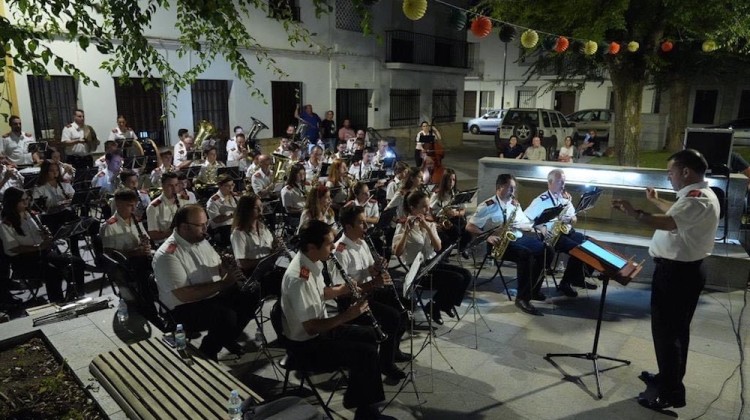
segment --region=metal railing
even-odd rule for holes
[[[458,68],[469,68],[469,44],[464,41],[399,30],[386,31],[386,62],[405,63]]]

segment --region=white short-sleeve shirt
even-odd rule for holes
[[[295,341],[306,341],[318,336],[308,334],[303,327],[304,322],[313,319],[324,319],[328,317],[323,296],[325,284],[322,273],[322,262],[313,262],[300,251],[291,261],[283,277],[281,289],[281,305],[284,315],[282,321],[284,334],[289,339]]]

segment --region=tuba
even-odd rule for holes
[[[274,162],[275,162],[273,170],[273,183],[284,182],[286,175],[286,168],[290,158],[281,154],[277,153],[273,153]]]
[[[519,206],[516,206],[510,216],[499,231],[495,236],[500,237],[500,242],[494,245],[491,251],[491,256],[496,260],[501,260],[510,243],[517,240],[517,236],[513,231],[513,225]],[[511,195],[511,200],[514,198]]]
[[[212,123],[206,120],[201,120],[199,124],[198,130],[194,138],[194,146],[193,146],[195,150],[202,150],[204,141],[209,138],[216,134],[216,129]]]
[[[265,129],[270,129],[267,125],[261,121],[251,116],[252,123],[252,127],[249,134],[247,139],[248,143],[252,142],[253,147],[258,154],[262,153],[261,152],[260,147],[257,141],[257,136],[261,131]]]

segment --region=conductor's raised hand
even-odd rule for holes
[[[647,187],[646,190],[646,196],[648,200],[653,202],[658,201],[659,197],[658,198],[658,193],[655,188],[651,187]]]

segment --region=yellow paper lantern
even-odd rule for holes
[[[634,41],[632,41],[627,44],[627,50],[632,53],[638,51],[639,47],[640,47],[638,42]]]
[[[583,49],[584,54],[587,55],[592,55],[596,53],[598,49],[598,44],[594,41],[588,40],[590,41],[585,42]]]
[[[702,51],[708,53],[708,52],[712,52],[718,49],[718,46],[715,40],[707,40],[703,42],[702,47]]]
[[[415,21],[421,19],[425,15],[427,8],[427,0],[404,0],[402,6],[403,12],[407,18]]]
[[[534,48],[537,44],[539,40],[539,36],[537,32],[531,29],[528,29],[522,33],[521,38],[521,43],[524,48],[530,49]]]

